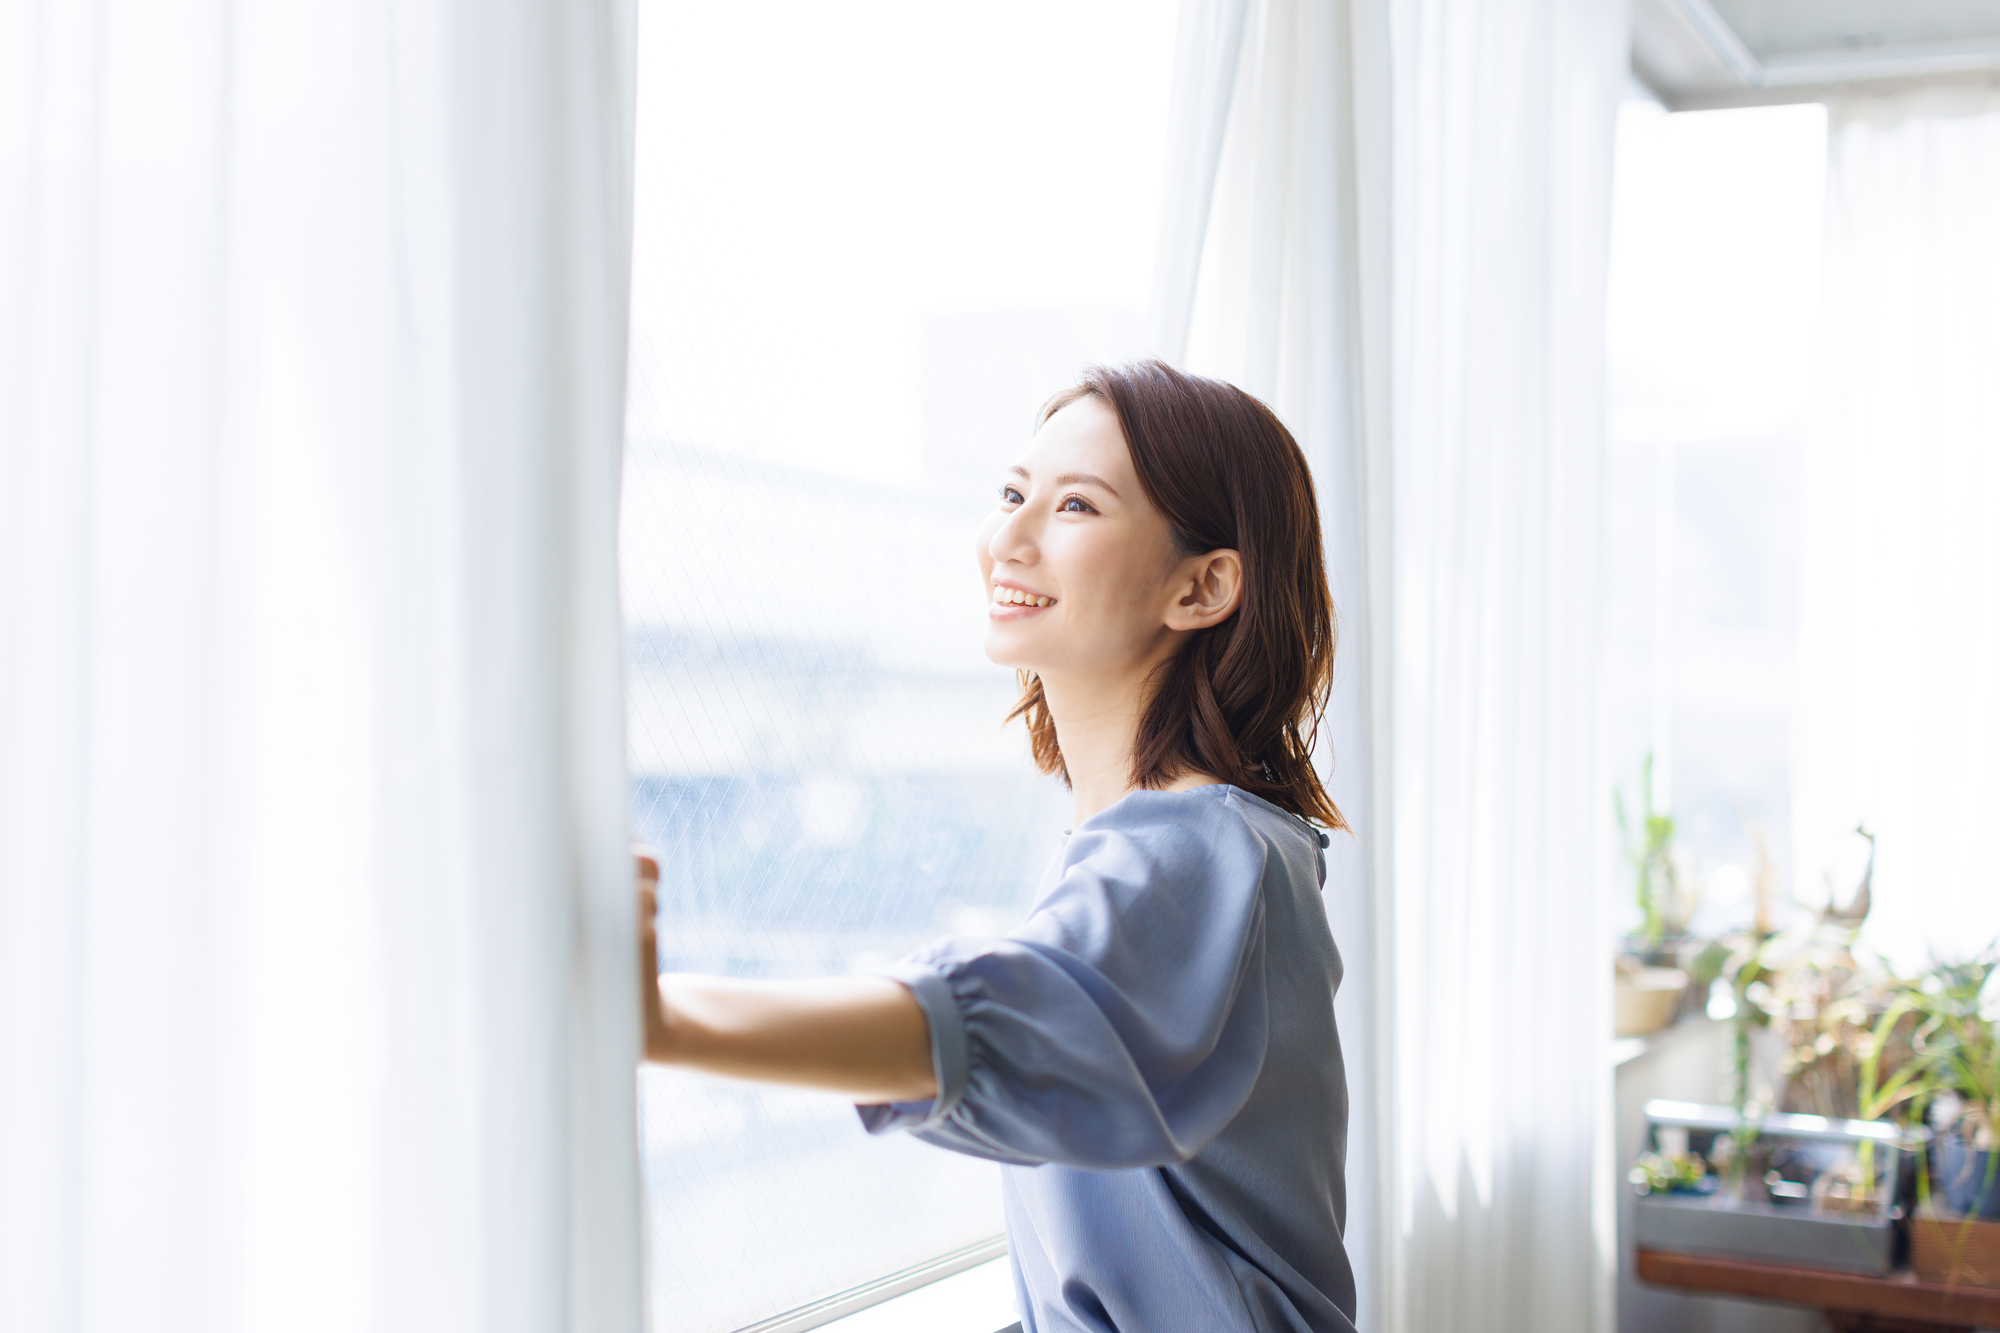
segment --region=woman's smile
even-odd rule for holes
[[[1057,599],[1008,580],[995,579],[992,584],[988,618],[995,620],[1018,620],[1027,618],[1056,604]]]

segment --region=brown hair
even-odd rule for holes
[[[1132,781],[1139,788],[1158,788],[1189,772],[1208,772],[1314,823],[1336,829],[1348,827],[1311,764],[1314,742],[1329,692],[1336,639],[1334,610],[1326,578],[1315,494],[1305,456],[1269,407],[1233,385],[1184,373],[1154,359],[1117,367],[1094,367],[1043,406],[1037,425],[1081,398],[1096,397],[1116,415],[1142,488],[1166,520],[1182,556],[1234,548],[1242,557],[1244,586],[1237,610],[1221,623],[1198,631],[1155,674],[1134,747]],[[1021,699],[1007,719],[1025,718],[1036,765],[1043,773],[1068,777],[1039,677],[1023,670]]]

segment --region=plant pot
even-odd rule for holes
[[[1932,1192],[1945,1211],[1960,1217],[2000,1221],[2000,1164],[1993,1150],[1974,1150],[1958,1133],[1946,1133],[1934,1143],[1931,1153]]]
[[[1922,1209],[1909,1220],[1910,1265],[1917,1278],[1927,1281],[1991,1286],[2000,1286],[2000,1223],[1938,1216],[1932,1209]]]
[[[1621,969],[1617,975],[1614,993],[1615,1029],[1617,1037],[1632,1037],[1649,1035],[1667,1026],[1675,1016],[1688,981],[1687,973],[1679,969],[1646,967],[1628,971]]]

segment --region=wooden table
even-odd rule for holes
[[[1877,1276],[1717,1257],[1681,1254],[1640,1248],[1637,1252],[1637,1275],[1643,1282],[1700,1293],[1775,1301],[1825,1311],[1836,1330],[1853,1333],[1943,1333],[1980,1328],[2000,1329],[2000,1288],[1919,1281],[1907,1271]]]

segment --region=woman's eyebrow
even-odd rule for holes
[[[1083,484],[1093,485],[1107,492],[1115,498],[1120,498],[1116,489],[1103,479],[1093,474],[1069,473],[1054,478],[1054,485],[1061,486]]]
[[[1122,499],[1117,490],[1102,478],[1093,474],[1075,473],[1067,473],[1057,476],[1051,484],[1061,486],[1083,484],[1094,485],[1109,493],[1112,497]],[[1030,475],[1026,468],[1015,464],[1009,470],[1025,479],[1029,479]]]

